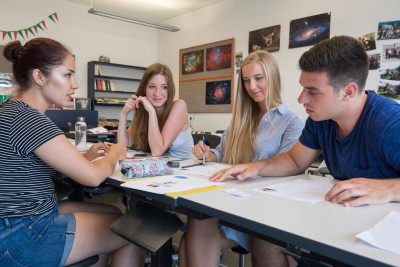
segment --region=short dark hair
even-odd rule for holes
[[[7,44],[4,49],[3,53],[6,59],[13,62],[13,73],[15,81],[19,86],[18,90],[22,91],[28,89],[32,84],[31,74],[34,69],[39,69],[47,77],[55,67],[62,65],[67,55],[71,53],[66,47],[57,41],[49,38],[34,38],[26,43],[23,47],[20,41],[14,41]]]
[[[309,72],[325,72],[328,76],[330,85],[336,90],[339,90],[340,88],[348,83],[353,82],[357,84],[360,92],[364,90],[368,73],[368,56],[364,46],[358,39],[348,36],[337,36],[330,39],[319,42],[313,47],[304,53],[299,60],[299,66],[302,71]]]

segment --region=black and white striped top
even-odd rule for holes
[[[33,153],[38,147],[53,138],[63,133],[52,121],[43,114],[21,101],[15,100],[10,100],[0,105],[0,218],[15,217],[23,217],[35,215],[43,213],[53,208],[56,203],[54,191],[54,185],[50,177],[55,170],[45,163]]]

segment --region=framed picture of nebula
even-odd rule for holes
[[[290,21],[289,40],[289,48],[294,48],[314,45],[322,40],[329,39],[330,33],[330,21],[331,13],[326,13],[303,18]]]
[[[199,73],[204,71],[204,52],[205,51],[201,50],[199,51],[195,51],[184,53],[182,56],[182,74],[185,75],[190,74]]]
[[[231,75],[234,57],[234,39],[225,40],[197,46],[181,49],[179,54],[180,58],[179,60],[180,64],[179,79],[181,81],[208,77],[212,76]]]
[[[183,49],[180,49],[179,58],[179,98],[184,100],[187,105],[189,113],[207,113],[220,112],[228,113],[232,112],[233,92],[233,81],[235,65],[235,56],[234,38],[196,46]]]
[[[281,25],[277,25],[269,27],[249,32],[249,54],[254,51],[259,50],[265,50],[269,52],[272,52],[279,51],[280,47],[280,37]]]
[[[233,92],[234,92],[232,79],[222,78],[223,79],[217,78],[216,79],[204,80],[196,80],[184,82],[180,83],[180,91],[179,98],[185,100],[189,113],[228,113],[232,112]]]
[[[205,100],[205,104],[208,105],[216,105],[231,104],[231,81],[229,80],[220,80],[222,81],[218,81],[206,82]]]
[[[206,49],[206,71],[213,71],[223,69],[230,69],[232,65],[232,44],[225,44],[227,45],[223,45],[209,48]]]

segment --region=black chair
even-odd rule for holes
[[[203,139],[203,135],[206,141],[206,145],[207,145],[211,148],[216,148],[220,143],[221,137],[217,135],[207,134],[200,134],[194,133],[192,134],[193,140],[195,145],[200,141]]]
[[[90,257],[75,263],[65,266],[66,267],[86,267],[94,264],[98,262],[99,258],[98,254]]]
[[[248,254],[248,251],[244,248],[242,246],[238,245],[239,246],[236,246],[230,249],[234,252],[239,254],[239,267],[244,267],[245,265],[245,254]]]

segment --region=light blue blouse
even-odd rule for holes
[[[304,127],[304,122],[296,113],[291,110],[287,103],[284,103],[279,106],[270,110],[264,114],[257,129],[255,151],[253,161],[270,158],[271,157],[282,152],[288,151],[297,141]],[[221,143],[214,149],[209,150],[216,155],[218,163],[222,160],[224,148],[226,144],[229,128],[222,134]]]

